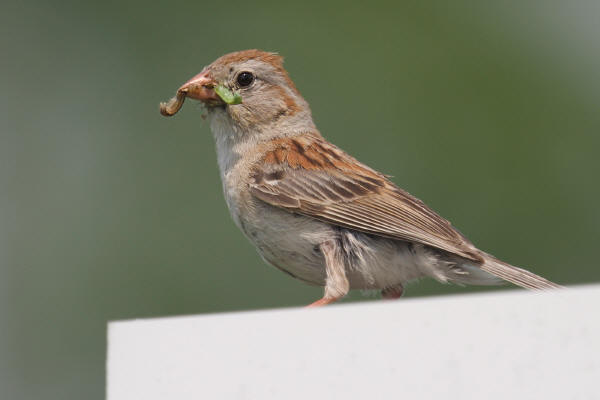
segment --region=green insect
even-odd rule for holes
[[[242,104],[242,98],[240,94],[232,91],[223,85],[221,84],[214,88],[215,93],[226,103],[230,105]]]

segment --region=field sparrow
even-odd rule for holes
[[[310,305],[324,305],[340,299],[351,289],[379,289],[384,298],[399,298],[406,282],[423,277],[432,277],[442,282],[485,285],[496,284],[504,280],[529,289],[552,289],[560,286],[526,270],[509,265],[478,249],[463,235],[418,199],[396,186],[384,175],[361,163],[323,138],[315,126],[309,106],[283,68],[283,59],[278,54],[248,49],[222,56],[180,87],[171,102],[161,104],[161,113],[168,116],[177,113],[186,97],[203,101],[216,143],[218,161],[226,202],[235,223],[255,246],[266,262],[302,281],[324,287],[324,297]]]

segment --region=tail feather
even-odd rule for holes
[[[485,262],[479,266],[480,269],[523,288],[534,290],[545,290],[563,288],[564,287],[524,269],[513,266],[497,259],[491,255],[485,254]]]

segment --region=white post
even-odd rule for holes
[[[347,304],[315,309],[289,309],[112,322],[108,332],[108,400],[225,399],[467,399],[600,399],[600,311],[600,286],[589,286],[553,292],[534,293],[518,290],[498,293]]]

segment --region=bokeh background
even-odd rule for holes
[[[600,147],[600,3],[594,1],[422,2],[369,2],[365,6],[342,1],[318,2],[147,2],[128,0],[96,2],[4,0],[0,19],[0,397],[4,399],[103,399],[106,328],[108,320],[305,305],[322,293],[265,265],[231,221],[221,194],[212,137],[197,105],[189,101],[175,118],[160,117],[157,103],[171,97],[179,85],[223,53],[250,47],[280,52],[293,79],[312,107],[316,122],[325,136],[369,165],[394,176],[394,181],[429,204],[486,251],[567,285],[600,281],[597,250],[600,233],[599,151]],[[426,280],[408,287],[406,297],[510,289],[506,288],[456,288]],[[375,300],[355,292],[345,302]]]

